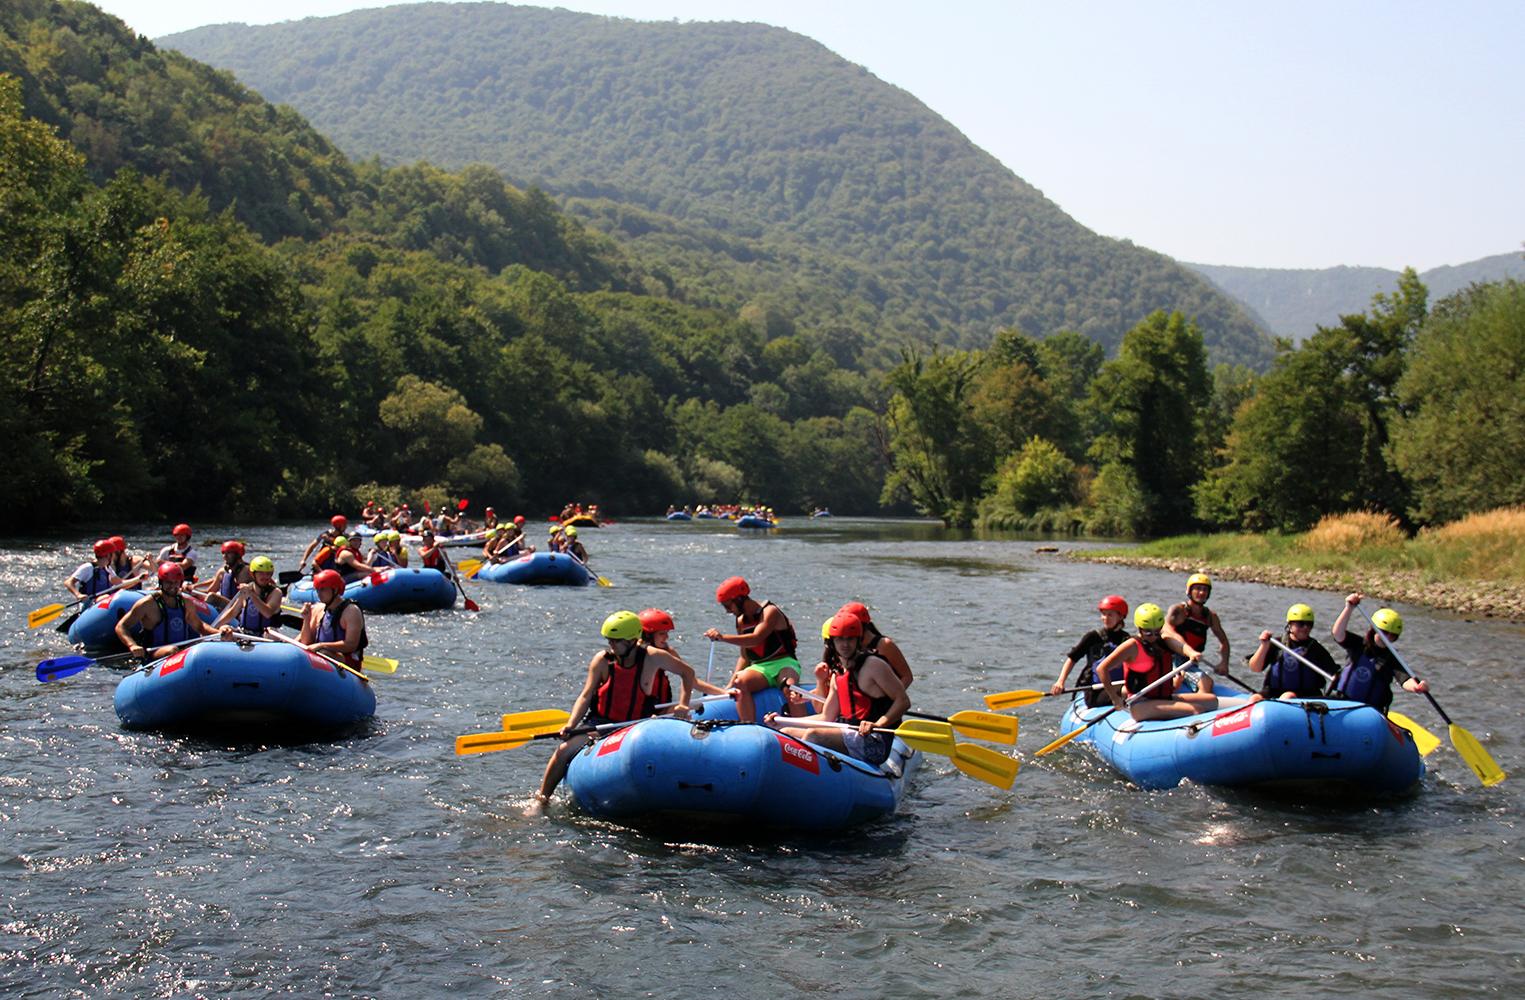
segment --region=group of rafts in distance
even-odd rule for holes
[[[822,625],[823,649],[812,676],[801,671],[794,628],[778,605],[753,599],[747,581],[735,576],[719,586],[715,598],[735,619],[735,632],[706,631],[706,640],[740,647],[734,670],[724,688],[701,681],[670,645],[671,616],[658,609],[615,612],[601,628],[606,646],[594,655],[572,709],[509,713],[496,731],[459,737],[457,753],[478,753],[559,738],[530,811],[542,811],[564,776],[578,804],[591,813],[626,818],[692,815],[811,828],[836,828],[893,812],[923,753],[946,755],[960,772],[1009,789],[1020,767],[1016,758],[957,739],[958,735],[1014,746],[1018,720],[997,713],[1057,696],[1070,696],[1058,739],[1036,752],[1045,756],[1075,739],[1085,740],[1110,765],[1143,788],[1169,788],[1184,780],[1217,785],[1304,785],[1396,793],[1415,785],[1439,739],[1391,708],[1393,681],[1442,709],[1396,648],[1403,620],[1392,608],[1377,610],[1363,636],[1347,627],[1363,596],[1351,593],[1330,631],[1348,660],[1342,669],[1313,637],[1314,611],[1305,603],[1291,606],[1281,637],[1262,631],[1248,668],[1265,676],[1258,692],[1228,672],[1228,639],[1209,602],[1212,581],[1199,574],[1188,580],[1187,599],[1168,610],[1146,603],[1133,610],[1134,634],[1123,629],[1130,608],[1119,594],[1100,600],[1101,625],[1075,645],[1049,691],[1010,691],[985,696],[986,708],[940,716],[910,711],[911,668],[898,645],[880,632],[862,603],[848,603]],[[208,586],[237,624],[216,631],[197,615],[176,615],[182,631],[167,630],[165,604],[177,599],[187,552],[160,563],[157,594],[134,596],[115,633],[136,657],[155,647],[157,669],[138,670],[137,702],[173,702],[150,682],[194,665],[236,687],[254,659],[233,653],[267,641],[291,644],[290,657],[350,684],[343,698],[322,684],[295,693],[319,708],[311,722],[339,724],[370,716],[375,706],[363,670],[395,671],[395,661],[364,655],[364,618],[339,581],[315,575],[301,609],[252,599],[271,589],[269,558],[252,560],[253,588]],[[1446,718],[1453,746],[1485,785],[1503,780],[1503,773],[1471,734]],[[134,704],[134,684],[117,689],[123,723],[153,726],[161,716]],[[96,661],[76,656],[39,665],[39,680],[56,679]],[[1221,662],[1208,673],[1200,665],[1209,634],[1219,639]],[[184,649],[216,634],[241,641],[223,651]],[[1243,687],[1248,696],[1222,697],[1213,673]],[[97,544],[97,563],[118,558],[113,538]],[[275,630],[283,622],[300,629],[295,641]],[[136,628],[146,628],[153,641],[134,642]],[[1069,674],[1084,662],[1076,687],[1068,687]],[[244,554],[223,545],[230,566]]]

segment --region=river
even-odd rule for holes
[[[616,587],[528,588],[471,583],[483,611],[369,618],[373,652],[401,660],[397,674],[377,678],[378,719],[365,731],[333,743],[265,747],[121,730],[110,701],[117,674],[99,667],[45,686],[34,679],[37,660],[68,651],[52,628],[26,631],[26,611],[58,599],[56,586],[89,545],[82,537],[0,540],[0,881],[0,992],[7,996],[586,996],[1179,997],[1282,995],[1425,997],[1512,996],[1525,965],[1525,867],[1518,828],[1525,773],[1485,790],[1446,742],[1417,793],[1391,802],[1313,802],[1189,786],[1149,794],[1128,786],[1078,746],[1038,760],[1031,753],[1057,734],[1058,699],[1021,710],[1023,770],[1009,793],[967,778],[931,756],[894,820],[834,837],[655,835],[585,818],[561,798],[543,820],[520,815],[544,763],[546,744],[462,759],[452,755],[455,735],[492,728],[503,711],[571,705],[608,612],[664,606],[677,620],[676,646],[704,673],[704,628],[726,624],[712,594],[718,580],[738,572],[791,615],[808,651],[823,619],[845,600],[863,599],[917,668],[916,705],[935,712],[980,707],[983,692],[1046,686],[1106,592],[1168,605],[1185,582],[1164,572],[1067,563],[1019,538],[969,538],[911,522],[788,519],[777,534],[744,537],[727,524],[634,522],[583,532],[595,565]],[[1525,629],[1405,607],[1404,654],[1431,679],[1441,702],[1511,774],[1522,769],[1522,698],[1509,693]],[[1314,605],[1324,635],[1340,596],[1224,582],[1212,594],[1239,656],[1298,599]],[[315,527],[240,528],[252,554],[269,553],[288,569]],[[1400,693],[1397,706],[1444,738],[1447,730],[1422,699]],[[161,544],[161,526],[130,533],[135,549]],[[223,538],[233,527],[205,525],[198,539]]]

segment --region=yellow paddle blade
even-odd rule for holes
[[[1056,751],[1074,739],[1087,730],[1090,726],[1086,726],[1074,730],[1056,739],[1037,751],[1035,755],[1040,757]]]
[[[1010,789],[1020,768],[1019,761],[996,751],[975,744],[957,744],[952,760],[960,772],[1005,790]]]
[[[1485,787],[1490,787],[1504,781],[1507,776],[1472,734],[1457,724],[1452,723],[1449,727],[1449,734],[1454,748],[1473,771]]]
[[[988,709],[998,711],[1034,704],[1041,700],[1047,693],[1035,690],[1015,690],[983,696]]]
[[[363,657],[363,669],[376,673],[391,674],[395,673],[399,665],[399,661],[395,659],[367,655]]]
[[[496,732],[467,734],[457,737],[455,744],[456,755],[467,755],[491,752],[519,747],[532,741],[535,734],[531,732],[517,732],[511,733],[500,731]]]
[[[59,617],[66,606],[60,603],[46,606],[35,610],[29,613],[27,621],[29,628],[36,628],[49,623]]]
[[[596,580],[597,584],[602,587],[612,587],[613,583],[601,575],[597,575]]]
[[[1388,720],[1411,733],[1415,741],[1417,751],[1423,757],[1427,756],[1440,746],[1441,740],[1427,729],[1410,718],[1398,712],[1392,711],[1388,713]]]
[[[957,732],[962,735],[1006,745],[1016,744],[1019,728],[1019,720],[1015,717],[974,710],[966,710],[955,713],[948,719]]]
[[[483,561],[479,559],[467,559],[459,561],[456,565],[457,570],[461,573],[468,576],[474,576],[478,570],[482,567]]]
[[[502,729],[507,732],[518,732],[543,729],[547,726],[556,727],[550,731],[557,731],[570,721],[570,714],[564,710],[546,709],[506,714],[501,717]]]
[[[929,720],[907,719],[902,721],[900,727],[891,731],[910,746],[925,752],[951,756],[956,748],[951,724]]]

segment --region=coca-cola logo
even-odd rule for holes
[[[780,735],[778,737],[783,761],[808,772],[812,774],[819,774],[819,762],[818,755],[812,750],[796,741]]]

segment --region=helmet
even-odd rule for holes
[[[94,542],[92,548],[94,556],[98,558],[112,555],[116,551],[112,542],[108,539],[101,539]]]
[[[640,612],[639,619],[643,631],[648,632],[673,631],[675,627],[673,620],[668,612],[653,607]]]
[[[863,603],[854,601],[846,603],[840,608],[838,613],[847,613],[852,614],[859,618],[862,622],[867,623],[871,621],[869,610]]]
[[[347,527],[347,518],[343,515],[336,515],[330,518],[330,523],[335,531],[344,531]]]
[[[1165,615],[1163,611],[1158,605],[1151,603],[1145,603],[1137,608],[1134,613],[1134,625],[1141,630],[1157,630],[1162,629],[1165,623]]]
[[[112,536],[109,540],[116,552],[126,552],[126,541],[124,536]]]
[[[188,524],[182,523],[175,525],[171,532],[172,536],[177,536],[183,534],[189,537],[192,533],[192,529]]]
[[[565,528],[565,533],[568,537],[575,538],[578,534],[577,528],[574,526],[569,526]]]
[[[241,557],[246,551],[244,543],[237,540],[226,540],[221,547],[221,553],[226,554],[232,552]]]
[[[1395,638],[1400,637],[1403,630],[1403,620],[1400,614],[1391,608],[1381,608],[1370,617],[1373,626]]]
[[[516,525],[521,526],[525,523],[525,519],[523,515],[515,515],[512,522]]]
[[[1102,598],[1097,605],[1097,611],[1112,611],[1126,618],[1129,608],[1128,603],[1122,596],[1113,594]]]
[[[827,624],[828,638],[847,637],[861,637],[863,633],[863,622],[856,614],[839,611]]]
[[[363,542],[363,537],[358,533],[347,537],[346,542],[350,547],[359,547]]]
[[[495,513],[495,508],[489,506],[484,509],[484,513]]]
[[[495,527],[486,529],[485,536],[488,539],[496,538],[499,533],[499,529]]]
[[[1315,620],[1314,611],[1309,605],[1298,603],[1289,607],[1286,617],[1287,623],[1298,622],[1308,623],[1311,627]]]
[[[633,640],[639,638],[642,631],[641,619],[635,614],[627,610],[622,610],[614,613],[606,618],[601,628],[601,633],[605,638],[614,639]]]
[[[275,572],[275,565],[272,559],[267,556],[258,556],[249,561],[249,567],[252,572]]]
[[[337,548],[345,546],[348,540],[345,535],[338,535],[333,540],[332,547]]]
[[[562,530],[560,524],[553,524],[549,526],[548,533],[549,535],[553,536]]]
[[[821,635],[822,639],[830,639],[830,628],[832,620],[833,619],[829,618],[823,622],[821,628]]]
[[[178,584],[184,583],[184,570],[179,563],[166,561],[159,564],[156,574],[158,579],[161,583],[172,582]]]
[[[1191,588],[1199,585],[1208,587],[1211,591],[1212,583],[1210,577],[1203,573],[1196,573],[1189,577],[1187,585],[1188,594]]]
[[[749,595],[751,591],[746,580],[738,575],[725,579],[716,589],[716,598],[718,603],[724,604]]]
[[[342,593],[346,587],[342,577],[337,571],[329,569],[318,572],[312,577],[312,585],[314,590],[329,589]]]

